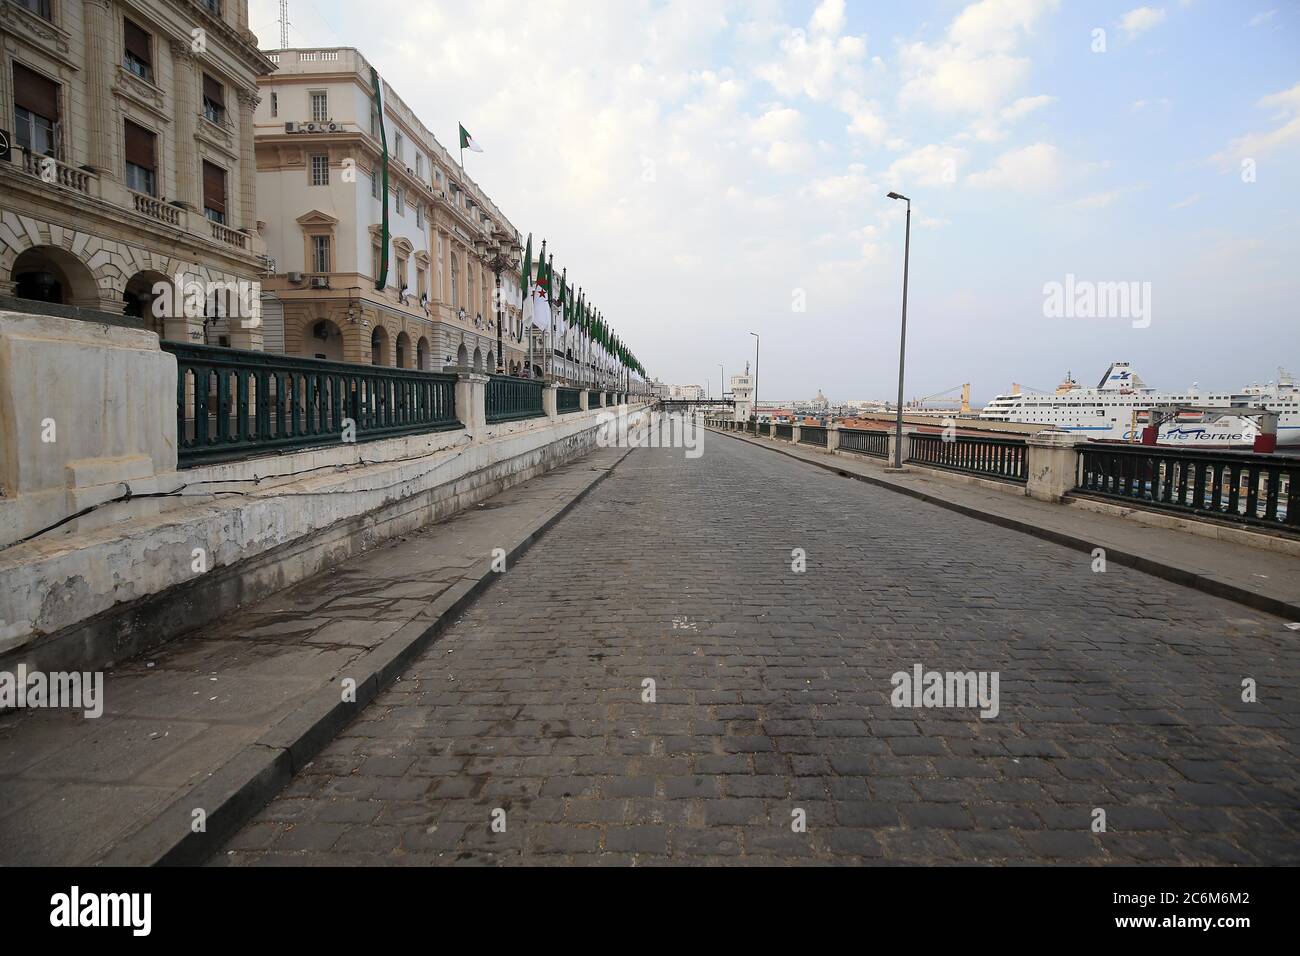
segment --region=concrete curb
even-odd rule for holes
[[[854,473],[838,467],[830,461],[823,463],[794,454],[779,447],[774,442],[768,444],[751,437],[711,428],[714,432],[757,446],[767,448],[798,461],[856,480],[902,494],[964,515],[1073,549],[1089,552],[1098,547],[1105,547],[1106,560],[1258,610],[1294,620],[1300,620],[1300,602],[1283,601],[1194,571],[1101,543],[1091,539],[1041,527],[1030,522],[984,511],[876,477]],[[832,453],[822,452],[830,457]]]
[[[356,703],[341,701],[340,685],[332,681],[189,791],[100,856],[97,865],[118,866],[198,865],[204,862],[265,805],[330,741],[418,656],[500,575],[492,572],[490,558],[473,565],[462,580],[437,597],[422,613],[354,664],[355,673],[341,675],[356,680]],[[507,550],[508,566],[524,554],[538,539],[612,473],[632,450],[628,449],[573,496],[516,539]],[[201,807],[206,815],[204,832],[193,832],[194,809]]]

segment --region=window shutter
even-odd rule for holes
[[[155,137],[153,133],[129,121],[125,121],[125,156],[127,162],[151,170],[156,170],[155,151]]]
[[[206,98],[223,107],[225,106],[223,94],[223,89],[222,84],[212,77],[204,73],[203,78],[203,94]]]
[[[152,66],[150,34],[128,19],[124,19],[124,40],[126,50],[140,60]]]
[[[212,209],[223,214],[226,212],[226,178],[225,171],[220,167],[204,160],[203,169],[204,207]]]
[[[53,121],[59,120],[58,101],[59,85],[18,63],[14,63],[14,85],[15,105]]]

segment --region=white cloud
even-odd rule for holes
[[[806,192],[812,198],[834,204],[846,204],[857,203],[871,196],[880,194],[882,191],[876,183],[871,180],[862,164],[852,164],[846,174],[821,178],[813,182]]]
[[[1054,102],[1057,98],[1047,95],[1039,95],[1028,97],[1022,97],[1001,111],[1000,115],[1003,120],[1011,122],[1019,119]]]
[[[1139,99],[1132,104],[1131,110],[1135,113],[1151,110],[1166,110],[1172,105],[1172,101],[1167,98],[1156,98],[1152,99]]]
[[[1109,207],[1115,203],[1122,195],[1122,190],[1112,190],[1085,196],[1068,204],[1073,208],[1080,209],[1097,209]]]
[[[1255,15],[1248,22],[1249,27],[1258,27],[1271,20],[1277,14],[1278,10],[1274,8]]]
[[[894,186],[911,188],[915,186],[940,187],[955,185],[960,169],[969,157],[965,149],[944,145],[930,144],[896,160],[889,168],[885,176],[886,181]]]
[[[1195,193],[1170,205],[1170,210],[1176,210],[1189,207],[1200,201],[1202,197],[1200,193]]]
[[[811,17],[807,30],[793,27],[780,27],[779,57],[760,65],[755,72],[784,96],[792,98],[801,95],[818,102],[829,100],[839,89],[860,87],[864,81],[867,44],[864,36],[839,35],[844,25],[844,0],[823,0]]]
[[[917,42],[901,47],[900,60],[906,80],[900,94],[900,102],[905,106],[915,104],[943,112],[990,112],[996,110],[1024,83],[1031,66],[1029,57],[1015,55],[1021,41],[1034,27],[1043,14],[1056,8],[1058,0],[981,0],[964,9],[950,24],[944,42],[936,44]]]
[[[1136,38],[1139,34],[1156,26],[1165,21],[1167,17],[1166,11],[1162,8],[1156,8],[1143,6],[1129,11],[1120,18],[1120,26],[1129,40]]]
[[[1058,185],[1065,176],[1066,164],[1058,149],[1053,145],[1041,142],[1001,154],[991,167],[981,172],[973,173],[967,177],[967,183],[977,187],[1000,187],[1029,192],[1043,191]]]
[[[1300,83],[1290,88],[1261,98],[1256,105],[1261,108],[1273,110],[1275,118],[1283,121],[1281,125],[1266,131],[1246,134],[1232,141],[1227,148],[1211,157],[1211,161],[1226,169],[1244,159],[1257,159],[1300,140]]]
[[[798,110],[786,107],[777,106],[772,108],[753,121],[751,131],[757,139],[768,142],[796,137],[802,130],[805,119]]]

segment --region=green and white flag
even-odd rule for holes
[[[381,144],[382,180],[381,202],[382,208],[382,243],[379,267],[379,275],[375,277],[375,289],[381,292],[386,286],[389,264],[390,228],[388,203],[389,191],[389,153],[384,122],[385,117],[382,83],[376,70],[372,66],[371,76]]]
[[[474,152],[482,153],[483,149],[478,143],[468,132],[464,126],[459,125],[460,145],[461,150],[468,149]]]

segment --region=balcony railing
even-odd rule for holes
[[[940,435],[910,434],[908,460],[926,466],[940,468],[986,477],[1022,483],[1027,482],[1027,448],[1023,441],[987,438],[957,437],[949,439]]]
[[[305,447],[335,445],[347,440],[365,441],[413,433],[463,428],[455,407],[456,375],[360,365],[163,341],[162,348],[176,356],[178,367],[177,392],[178,456],[181,467]]]
[[[1078,490],[1088,493],[1161,508],[1294,532],[1300,531],[1300,459],[1243,453],[1199,451],[1148,446],[1114,446],[1096,445],[1082,449]]]
[[[522,379],[509,376],[492,375],[486,385],[485,391],[486,421],[492,423],[530,418],[544,415],[542,396],[543,384],[540,380]]]
[[[882,459],[888,459],[889,433],[883,430],[865,430],[841,428],[839,432],[839,449]]]
[[[148,195],[136,192],[131,192],[134,210],[138,213],[173,226],[180,226],[181,211],[176,207]]]
[[[773,427],[773,437],[778,439],[789,440],[793,440],[793,424],[775,424]]]
[[[581,397],[579,389],[561,387],[557,389],[557,412],[561,414],[581,411]]]
[[[209,220],[211,234],[214,240],[243,249],[247,248],[248,237],[243,233],[219,223]]]
[[[23,168],[25,172],[38,178],[50,185],[55,185],[87,196],[92,195],[95,176],[91,173],[65,163],[53,157],[25,150],[23,154]]]

